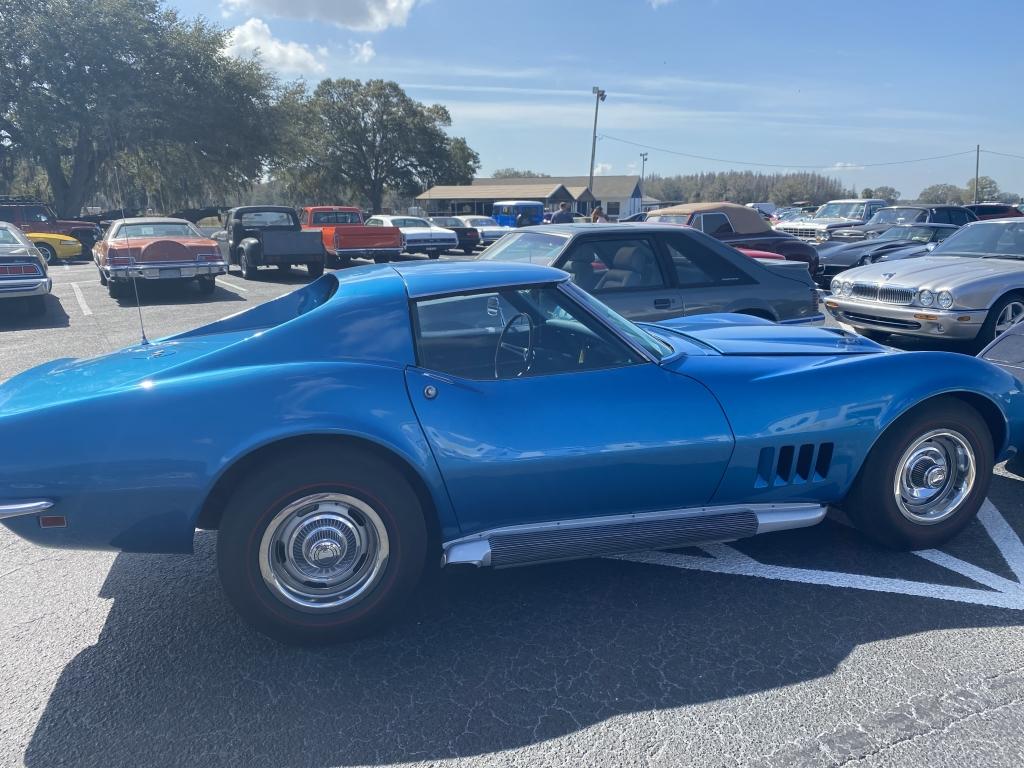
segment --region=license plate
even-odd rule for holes
[[[177,268],[161,268],[159,274],[161,278],[179,278],[181,275],[181,270]]]

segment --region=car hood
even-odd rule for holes
[[[768,356],[784,355],[803,356],[826,356],[882,353],[887,349],[857,334],[835,329],[778,325],[768,321],[741,315],[723,314],[709,314],[691,318],[683,317],[652,324],[651,328],[671,331],[696,341],[723,355]]]
[[[844,274],[844,280],[913,288],[927,288],[933,290],[951,289],[981,280],[999,279],[1003,275],[1024,273],[1024,261],[953,256],[932,255],[897,261],[887,261],[856,268]]]
[[[924,245],[913,241],[885,240],[880,241],[874,239],[847,244],[838,244],[825,248],[819,249],[819,258],[822,264],[854,264],[862,257],[869,254],[873,255],[913,247],[924,249]]]

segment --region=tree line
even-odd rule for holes
[[[226,31],[204,20],[184,18],[158,0],[9,0],[0,6],[0,193],[49,198],[61,216],[74,217],[90,202],[111,208],[172,210],[240,200],[270,181],[286,201],[359,202],[379,211],[387,194],[412,195],[435,183],[469,183],[479,166],[479,157],[462,138],[448,136],[451,117],[443,106],[415,102],[395,82],[327,79],[310,89],[305,83],[282,83],[257,60],[242,60],[224,54]]]

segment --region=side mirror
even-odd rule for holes
[[[925,245],[925,249],[928,251],[932,251],[936,246],[936,242],[930,242]]]

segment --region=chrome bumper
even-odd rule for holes
[[[52,280],[48,277],[35,277],[27,279],[16,279],[0,281],[0,298],[16,298],[48,295],[52,290]]]
[[[0,504],[0,520],[8,519],[42,513],[53,507],[53,502],[48,500],[32,500]]]
[[[987,310],[945,310],[915,306],[889,305],[883,303],[852,301],[831,295],[825,298],[825,309],[838,321],[849,325],[855,328],[930,338],[942,337],[963,340],[968,340],[976,338],[987,315]]]
[[[189,279],[201,276],[215,275],[222,275],[227,273],[227,262],[216,262],[190,263],[184,264],[168,263],[120,266],[109,266],[104,269],[113,279],[126,279],[133,278],[149,280],[172,279]]]

